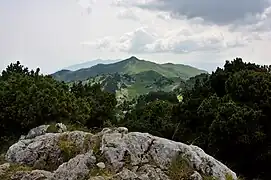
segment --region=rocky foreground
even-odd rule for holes
[[[223,164],[207,154],[197,146],[188,145],[153,136],[147,133],[130,132],[124,127],[110,129],[106,128],[96,134],[80,131],[67,131],[65,125],[61,124],[57,124],[54,128],[44,125],[31,130],[26,136],[22,136],[19,141],[10,147],[5,156],[6,162],[0,166],[0,180],[10,179],[15,180],[113,180],[178,180],[182,179],[201,180],[219,179],[220,180],[232,180],[237,179],[236,174]]]

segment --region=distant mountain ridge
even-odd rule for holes
[[[198,69],[191,66],[180,64],[174,64],[170,63],[160,64],[144,60],[140,60],[133,56],[129,58],[124,60],[109,64],[98,64],[88,68],[85,68],[74,71],[64,70],[59,71],[51,75],[56,79],[62,81],[69,82],[81,80],[82,81],[89,79],[89,78],[105,74],[112,74],[116,73],[123,74],[133,75],[148,71],[153,71],[167,78],[172,78],[177,77],[181,78],[185,80],[191,77],[198,75],[202,73],[207,73],[207,71]]]
[[[115,63],[119,61],[120,61],[120,59],[112,60],[108,60],[96,59],[98,60],[89,61],[78,64],[72,65],[65,68],[64,69],[66,70],[75,71],[80,69],[89,68],[98,64],[108,64]]]

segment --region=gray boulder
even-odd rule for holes
[[[37,167],[43,169],[49,170],[53,170],[63,163],[67,160],[64,154],[71,153],[71,155],[75,156],[78,154],[83,153],[85,144],[86,146],[85,138],[92,135],[89,133],[78,131],[72,131],[74,132],[56,133],[49,133],[30,139],[21,140],[14,144],[10,147],[6,154],[6,160],[10,162],[28,165]]]
[[[91,168],[93,168],[95,164],[96,160],[95,156],[93,156],[92,152],[89,152],[89,153],[78,155],[74,158],[70,160],[66,163],[62,164],[54,173],[53,179],[58,180],[80,180],[85,178],[88,174]]]
[[[123,180],[127,179],[144,180],[168,180],[172,179],[172,174],[179,179],[183,178],[183,174],[188,178],[192,180],[202,180],[203,176],[216,178],[221,180],[225,180],[227,175],[231,176],[233,180],[237,179],[236,174],[223,164],[204,152],[201,148],[193,145],[188,145],[153,136],[147,133],[128,132],[127,128],[122,127],[118,128],[106,128],[95,135],[86,132],[78,131],[55,133],[47,133],[40,135],[36,135],[42,133],[29,133],[33,135],[28,137],[28,139],[21,139],[10,147],[6,154],[6,160],[9,162],[31,166],[39,170],[28,172],[18,172],[14,174],[13,178],[24,178],[33,179],[40,177],[55,180],[75,180],[79,179],[100,180]]]
[[[103,135],[102,140],[101,149],[107,159],[112,165],[115,170],[118,171],[124,167],[128,157],[129,163],[133,166],[137,166],[143,164],[149,164],[157,166],[160,170],[167,170],[170,165],[172,161],[176,156],[180,156],[184,157],[193,168],[198,172],[206,175],[215,177],[224,180],[226,175],[230,175],[233,179],[237,179],[236,174],[223,164],[212,157],[208,155],[200,148],[196,146],[191,145],[187,145],[182,143],[171,141],[166,139],[153,136],[147,133],[143,133],[133,132],[124,134],[114,131],[106,131]]]
[[[62,123],[57,123],[54,125],[42,125],[37,127],[30,130],[26,136],[22,135],[20,139],[20,140],[29,139],[36,138],[34,137],[40,136],[46,134],[48,129],[50,126],[54,126],[54,128],[58,131],[56,132],[62,133],[67,131],[67,126]]]
[[[47,129],[48,129],[49,125],[43,125],[39,126],[30,130],[28,134],[24,137],[25,136],[21,136],[21,139],[30,139],[34,138],[38,136],[44,135],[45,134]]]

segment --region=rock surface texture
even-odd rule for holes
[[[9,179],[19,179],[36,180],[40,179],[57,180],[168,180],[185,179],[198,180],[210,178],[222,180],[226,180],[226,176],[237,180],[236,174],[223,164],[207,154],[197,146],[188,145],[153,136],[147,133],[130,132],[124,127],[110,129],[106,128],[102,131],[94,135],[88,132],[76,131],[69,132],[57,131],[60,133],[46,133],[46,125],[38,128],[31,130],[26,139],[21,139],[16,143],[10,147],[5,156],[8,164],[0,165],[0,179],[5,179],[1,176],[1,172],[9,171],[10,175]],[[8,169],[14,164],[17,166],[26,166],[30,168],[24,171],[13,168]],[[60,128],[66,130],[64,126]]]

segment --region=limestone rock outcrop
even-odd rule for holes
[[[129,132],[127,128],[122,127],[116,128],[106,128],[96,134],[80,131],[58,131],[58,133],[46,133],[46,126],[41,126],[37,129],[32,129],[28,134],[25,139],[21,139],[10,147],[5,156],[8,163],[31,167],[26,171],[16,171],[12,174],[11,179],[22,179],[35,180],[39,179],[58,180],[135,180],[160,180],[185,179],[200,180],[206,177],[211,177],[221,180],[225,180],[226,176],[237,180],[236,174],[223,164],[206,153],[200,148],[193,145],[189,145],[153,136],[147,133]],[[1,165],[0,172],[8,171],[9,164]]]

